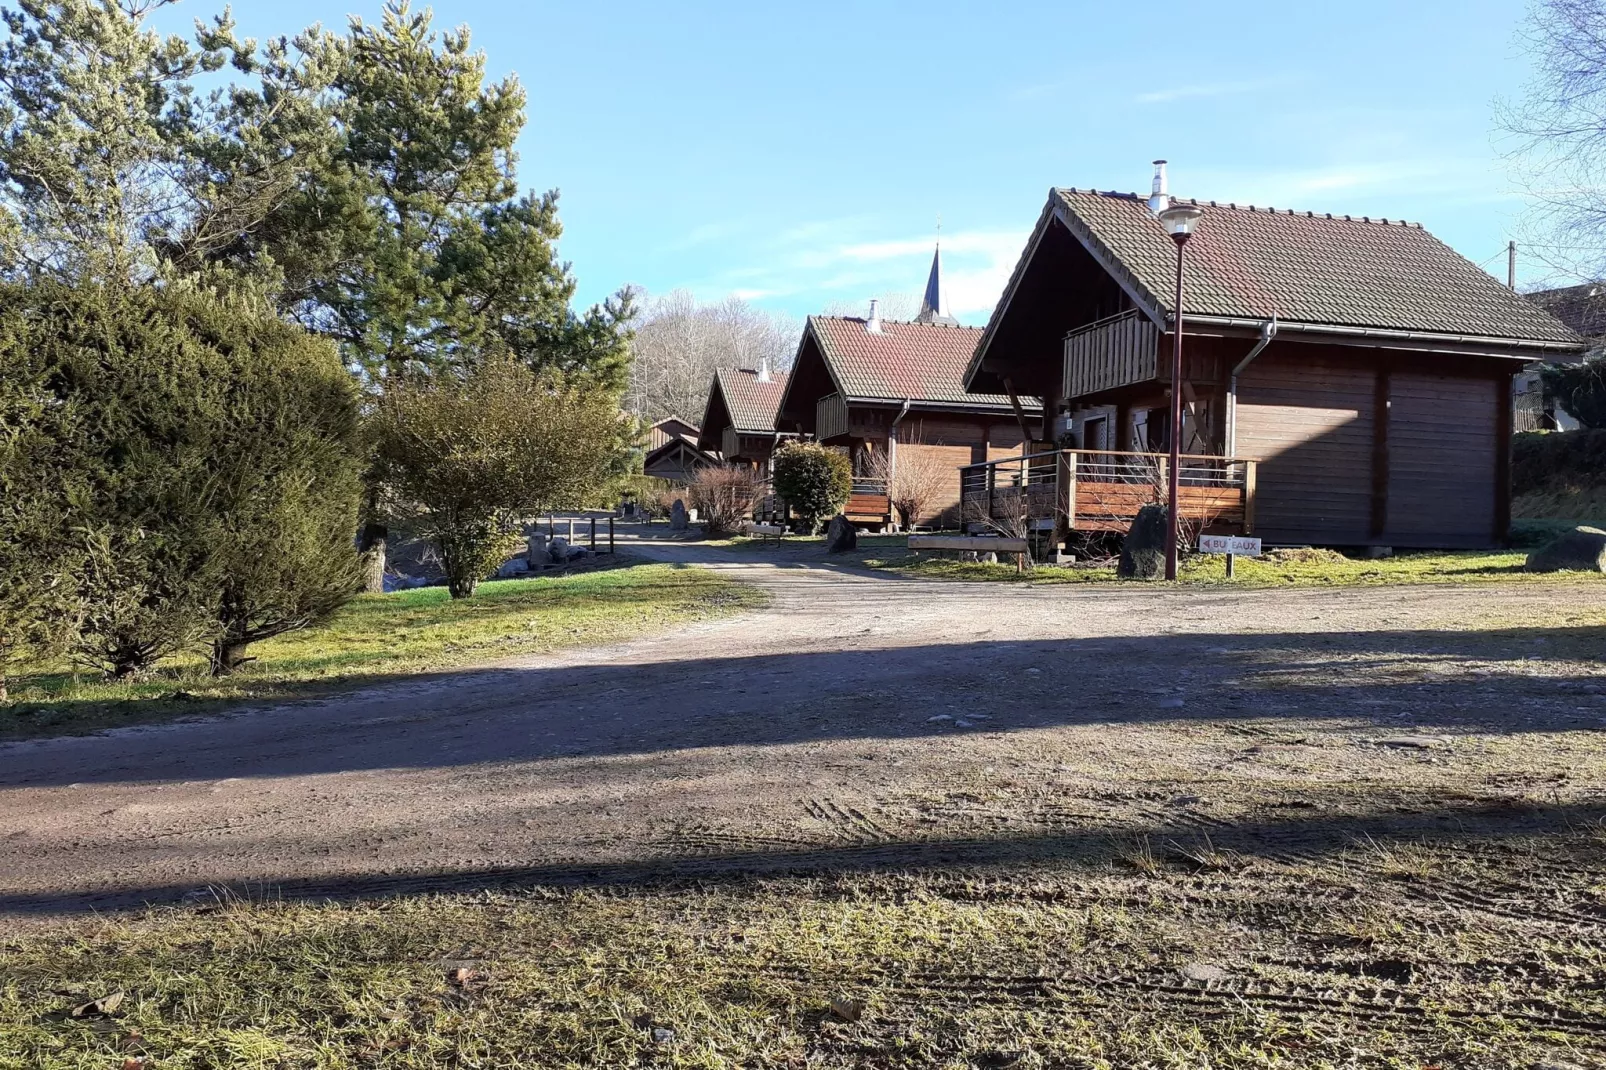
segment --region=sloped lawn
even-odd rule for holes
[[[472,599],[452,601],[443,587],[358,597],[325,625],[253,645],[255,659],[232,678],[212,679],[198,654],[174,659],[148,680],[113,684],[64,664],[42,665],[11,680],[12,703],[0,707],[0,739],[73,733],[215,711],[232,704],[320,695],[404,675],[572,647],[616,642],[667,627],[739,611],[763,602],[760,592],[705,570],[665,565],[643,565],[566,576],[486,582]]]

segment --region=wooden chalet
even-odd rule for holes
[[[788,374],[772,372],[766,364],[757,369],[720,369],[715,373],[705,410],[702,426],[696,441],[700,450],[716,454],[726,463],[743,464],[767,475],[771,455],[780,439],[776,427],[776,410],[788,382]]]
[[[1585,342],[1555,318],[1508,289],[1414,223],[1191,201],[1204,211],[1185,250],[1182,513],[1203,528],[1260,535],[1267,544],[1473,548],[1502,544],[1508,531],[1512,375],[1537,358],[1580,352]],[[1164,481],[1177,251],[1144,198],[1131,194],[1055,188],[964,375],[966,387],[991,397],[1000,391],[1044,398],[1044,429],[1058,446],[1020,463],[971,467],[963,477],[967,508],[987,516],[1022,509],[1059,539],[1073,529],[1121,529]]]
[[[856,523],[883,527],[893,521],[886,480],[902,457],[917,452],[937,455],[957,473],[961,466],[1021,454],[1029,423],[1040,415],[1035,399],[1016,409],[1002,393],[972,394],[964,389],[963,373],[982,331],[961,326],[948,314],[943,293],[939,252],[934,261],[921,311],[912,322],[882,321],[872,307],[870,318],[818,316],[809,317],[776,419],[777,428],[846,449],[854,461],[855,487],[845,514]],[[956,481],[953,497],[935,510],[954,514],[960,502]]]
[[[678,417],[671,416],[654,424],[648,430],[643,468],[645,475],[682,485],[688,484],[701,466],[718,463],[718,458],[699,448],[697,442],[700,431],[696,426]]]

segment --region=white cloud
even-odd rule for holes
[[[1138,104],[1172,103],[1181,100],[1211,98],[1252,93],[1289,84],[1288,78],[1269,78],[1264,79],[1194,84],[1167,88],[1138,94],[1134,99]]]

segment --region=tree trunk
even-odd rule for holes
[[[224,637],[215,641],[211,655],[211,671],[214,676],[232,675],[242,664],[256,659],[247,657],[248,641]]]
[[[387,556],[388,528],[384,525],[368,521],[364,526],[360,541],[360,548],[364,561],[364,590],[368,593],[383,593]]]
[[[451,599],[464,599],[473,597],[479,582],[477,578],[469,577],[449,576],[447,585]]]

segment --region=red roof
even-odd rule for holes
[[[882,321],[880,333],[868,332],[864,318],[812,316],[807,323],[843,395],[850,400],[900,402],[905,401],[974,406],[1009,406],[1008,396],[966,393],[963,382],[965,369],[983,332],[975,328],[921,323]]]
[[[1185,201],[1204,213],[1187,247],[1188,261],[1184,315],[1256,319],[1276,318],[1285,322],[1474,336],[1567,345],[1580,341],[1572,331],[1528,300],[1511,291],[1415,223],[1194,201]],[[1153,308],[1170,315],[1177,252],[1141,196],[1074,189],[1056,189],[1053,195],[1071,228],[1144,294]]]
[[[774,431],[776,414],[789,377],[783,372],[771,372],[768,381],[760,381],[758,373],[751,369],[720,369],[716,374],[716,387],[722,394],[733,427],[739,431],[768,433]]]

